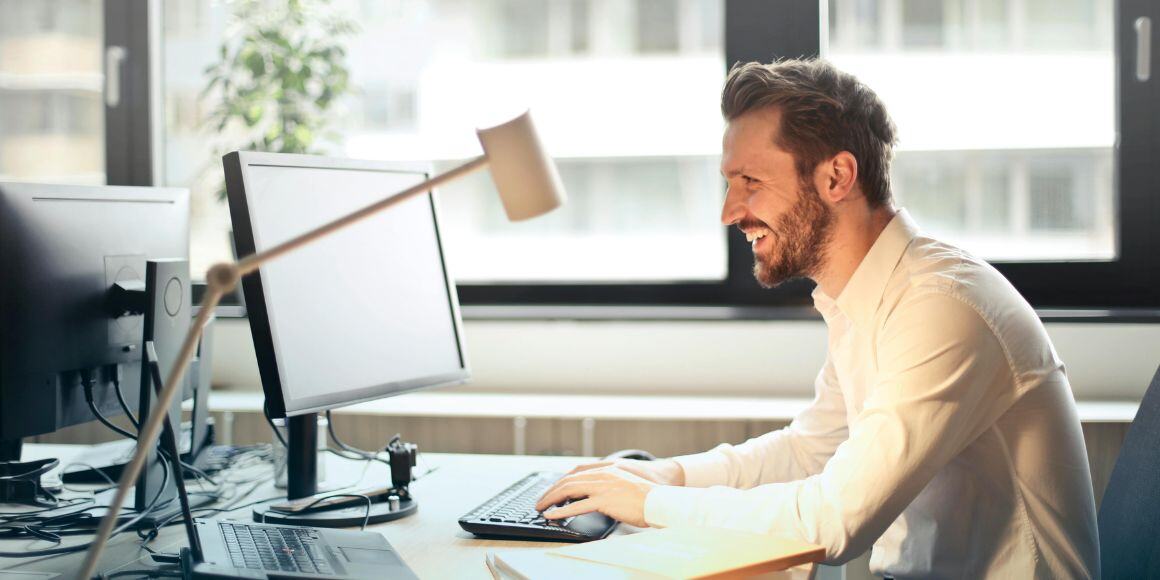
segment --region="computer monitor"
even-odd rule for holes
[[[292,500],[316,493],[316,412],[420,389],[466,382],[470,375],[463,343],[457,293],[441,243],[435,196],[430,194],[412,199],[260,267],[242,282],[267,409],[272,418],[289,417],[288,495]],[[427,179],[431,169],[425,164],[351,160],[301,155],[235,152],[223,157],[236,249],[242,259]],[[310,525],[328,525],[316,519]]]
[[[112,386],[116,377],[130,408],[137,408],[141,375],[143,315],[120,316],[110,310],[109,299],[113,285],[130,286],[145,281],[147,258],[187,258],[189,249],[189,193],[182,189],[0,183],[0,460],[19,460],[21,439],[96,419],[86,401],[83,380],[92,381],[92,394],[98,411],[109,416],[123,414]]]

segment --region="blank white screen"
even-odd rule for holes
[[[430,198],[423,194],[262,266],[260,272],[281,383],[288,411],[299,407],[293,401],[309,397],[331,396],[385,384],[453,373],[463,369]],[[263,250],[422,181],[425,175],[414,173],[250,165],[247,172],[246,193],[256,250]]]

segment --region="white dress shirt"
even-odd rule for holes
[[[645,518],[651,526],[706,525],[786,535],[825,547],[829,564],[847,561],[872,547],[871,572],[902,578],[1088,578],[1100,575],[1096,515],[1088,460],[1073,397],[1064,369],[1037,315],[1009,282],[990,265],[953,246],[920,235],[910,216],[902,209],[881,234],[835,301],[817,289],[812,296],[828,327],[828,357],[815,382],[815,401],[787,427],[735,446],[724,444],[709,452],[675,458],[685,470],[686,487],[655,487],[646,497]]]

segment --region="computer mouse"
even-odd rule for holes
[[[614,461],[620,459],[630,459],[648,461],[656,460],[656,457],[652,454],[646,451],[638,449],[627,449],[614,452],[604,457],[604,461]]]

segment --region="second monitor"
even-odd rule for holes
[[[262,267],[242,281],[268,413],[272,418],[289,417],[288,495],[291,500],[313,495],[317,490],[315,442],[317,412],[414,390],[466,382],[471,377],[464,349],[456,288],[442,247],[434,195],[428,194],[411,200]],[[223,158],[236,246],[240,258],[263,250],[381,199],[385,195],[419,183],[429,176],[428,165],[339,159],[300,155],[234,152]],[[328,525],[324,513],[309,520],[310,525]]]

